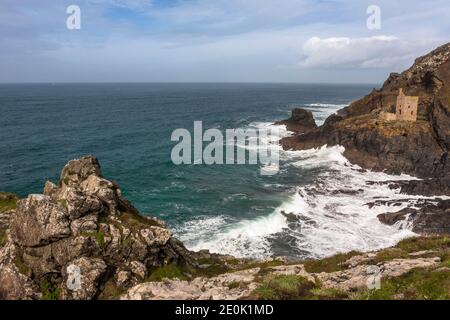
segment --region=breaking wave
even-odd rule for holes
[[[400,194],[400,190],[392,189],[386,182],[390,181],[417,179],[407,175],[392,175],[364,170],[348,161],[343,154],[345,150],[342,146],[326,147],[301,151],[283,151],[279,145],[279,140],[291,134],[284,126],[275,126],[270,123],[256,122],[249,124],[249,128],[276,128],[276,134],[265,142],[280,152],[280,170],[290,176],[297,177],[314,177],[309,179],[293,181],[289,192],[282,195],[282,204],[271,213],[255,218],[241,221],[227,217],[211,217],[207,216],[188,222],[175,230],[190,249],[195,250],[208,249],[212,252],[244,257],[264,258],[272,256],[288,256],[292,258],[319,258],[341,252],[356,251],[370,251],[394,245],[400,240],[415,235],[405,226],[388,226],[381,223],[377,217],[380,213],[394,212],[414,205],[420,197]],[[275,175],[265,182],[265,186],[272,186],[275,190],[285,185],[285,181],[278,181]],[[325,108],[328,115],[335,110],[328,104],[311,104],[311,108]],[[231,201],[235,198],[242,198],[246,195],[237,193],[225,201]],[[346,105],[333,105],[336,110]]]

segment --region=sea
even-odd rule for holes
[[[363,170],[343,157],[344,147],[337,146],[301,151],[283,151],[278,145],[278,140],[291,134],[284,126],[273,126],[274,121],[289,118],[292,108],[301,107],[312,111],[317,123],[321,125],[328,116],[367,94],[377,85],[209,83],[113,83],[105,84],[83,83],[79,84],[0,84],[0,190],[19,194],[42,193],[45,180],[58,182],[61,169],[67,161],[86,155],[95,155],[101,163],[103,176],[118,183],[124,195],[144,214],[158,217],[166,221],[173,232],[191,250],[207,249],[212,252],[259,259],[282,256],[294,259],[319,258],[342,252],[375,250],[393,245],[403,238],[415,236],[406,226],[385,226],[378,221],[377,214],[397,211],[413,204],[416,197],[399,194],[399,190],[391,189],[382,181],[416,179],[406,175],[395,176]],[[170,139],[173,131],[182,128],[193,131],[194,121],[203,121],[203,129],[254,129],[275,128],[276,136],[266,142],[280,151],[280,171],[274,175],[261,175],[261,165],[174,165],[171,159],[171,152],[176,143]],[[375,200],[403,200],[399,206],[382,205],[370,206]]]

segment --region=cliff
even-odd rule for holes
[[[391,74],[380,90],[374,90],[368,95],[360,100],[354,102],[348,107],[329,117],[322,126],[316,129],[305,130],[300,134],[282,140],[283,148],[298,150],[316,148],[325,145],[341,145],[346,148],[345,155],[351,162],[359,165],[364,168],[396,174],[406,173],[423,178],[437,178],[445,180],[450,179],[450,166],[448,156],[450,144],[450,43],[436,49],[427,55],[417,59],[412,67],[400,74]],[[380,118],[380,112],[395,112],[396,97],[401,87],[407,95],[419,96],[418,117],[418,122],[394,121],[385,121]]]

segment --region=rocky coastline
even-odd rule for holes
[[[450,162],[448,155],[450,144],[450,43],[415,61],[412,67],[401,74],[392,74],[382,87],[328,118],[322,126],[317,126],[310,111],[294,109],[291,118],[280,122],[295,134],[280,141],[285,149],[301,150],[336,145],[345,146],[345,157],[365,170],[376,170],[394,174],[408,173],[421,179],[389,182],[390,186],[402,192],[419,196],[416,207],[379,215],[380,221],[389,225],[402,223],[422,236],[404,240],[394,247],[366,253],[354,252],[338,254],[321,260],[289,261],[280,258],[257,261],[211,253],[207,251],[193,252],[187,249],[159,219],[141,213],[123,197],[119,185],[102,176],[99,161],[93,156],[72,160],[64,166],[58,183],[46,182],[42,194],[32,194],[23,199],[9,193],[0,193],[0,300],[39,299],[57,300],[119,299],[128,300],[165,299],[328,299],[450,299]],[[419,120],[415,122],[395,122],[382,120],[379,115],[383,112],[390,112],[395,100],[395,93],[401,88],[420,97]],[[381,281],[380,290],[371,290],[368,281]],[[366,204],[370,207],[380,203]]]
[[[23,299],[44,300],[68,299],[72,300],[105,299],[137,300],[162,299],[208,300],[213,299],[376,299],[380,298],[401,299],[424,299],[428,285],[437,286],[433,296],[440,299],[450,299],[450,259],[450,238],[446,236],[423,237],[404,240],[395,247],[368,253],[349,252],[320,260],[288,261],[279,258],[260,261],[242,259],[211,253],[207,251],[193,252],[185,248],[158,218],[140,214],[123,196],[117,184],[102,177],[98,160],[91,156],[71,161],[63,168],[58,186],[47,181],[42,195],[33,194],[23,199],[8,193],[0,193],[0,299],[13,300]],[[367,281],[377,275],[382,272],[385,291],[372,291],[367,289]],[[410,292],[416,286],[417,276],[427,285]],[[404,284],[400,291],[391,287],[397,282]],[[441,279],[438,286],[435,279]]]
[[[435,197],[434,201],[424,200],[418,203],[416,209],[406,209],[398,212],[381,214],[379,218],[381,222],[391,225],[401,222],[420,234],[450,234],[450,204],[448,200],[450,193],[450,161],[449,157],[450,137],[450,42],[417,59],[412,67],[400,74],[392,73],[379,90],[374,89],[369,95],[352,103],[347,107],[330,116],[319,128],[310,125],[314,120],[312,115],[301,108],[293,110],[291,119],[277,123],[301,130],[293,130],[295,134],[280,141],[283,148],[289,150],[305,150],[325,146],[341,145],[345,147],[344,154],[349,161],[367,170],[382,171],[391,174],[409,174],[420,179],[389,182],[389,186],[405,194],[427,197]],[[400,89],[419,98],[417,122],[384,120],[383,114],[395,111],[396,97]]]

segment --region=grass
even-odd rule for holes
[[[423,237],[411,238],[400,241],[396,247],[409,253],[414,252],[429,250],[450,250],[450,236],[434,236],[432,237]]]
[[[11,193],[1,192],[0,193],[0,212],[4,212],[12,210],[15,210],[17,206],[17,201],[20,199],[15,195]]]
[[[322,300],[341,300],[348,299],[349,295],[344,291],[334,288],[326,288],[321,287],[313,289],[312,288],[311,292],[313,295],[313,299]]]
[[[151,271],[150,275],[147,277],[146,281],[154,282],[158,282],[163,280],[164,279],[171,279],[188,280],[188,278],[184,273],[184,272],[183,268],[176,264],[169,264],[162,267],[157,268]]]
[[[261,300],[289,300],[312,299],[314,295],[312,290],[317,289],[316,284],[303,277],[295,275],[267,275],[260,286],[251,293],[251,298]]]
[[[447,269],[442,271],[429,269],[415,269],[402,276],[394,278],[383,279],[379,290],[368,291],[368,290],[360,292],[353,299],[382,300],[392,300],[396,299],[417,300],[450,300],[450,273]]]
[[[342,266],[343,263],[352,257],[361,253],[357,252],[353,251],[348,253],[342,254],[338,254],[331,257],[326,258],[319,260],[309,260],[305,261],[304,265],[307,272],[314,273],[319,273],[324,272],[329,273],[339,271],[346,269]]]
[[[394,259],[398,259],[407,258],[409,257],[408,253],[403,250],[399,248],[389,248],[378,252],[375,258],[371,260],[371,264],[376,264],[380,262],[392,261]]]

